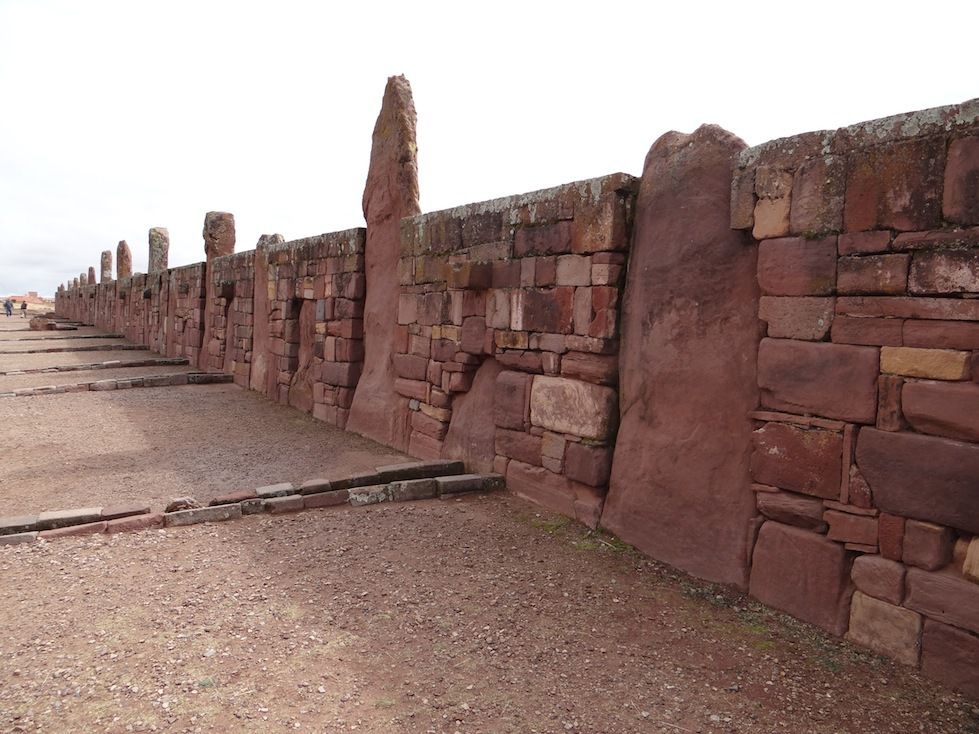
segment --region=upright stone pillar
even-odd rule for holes
[[[355,394],[346,428],[400,450],[407,449],[409,431],[407,402],[393,390],[396,374],[393,366],[399,294],[398,263],[400,252],[400,219],[420,213],[417,163],[416,116],[409,81],[402,76],[388,78],[379,115],[373,132],[370,165],[362,203],[367,226],[365,259],[366,263],[366,291],[364,325],[365,363]]]
[[[93,285],[97,283],[96,276],[96,271],[94,266],[90,266],[88,269],[87,281],[89,285]]]
[[[111,250],[106,250],[101,253],[101,269],[100,282],[110,282],[112,279],[112,254]]]
[[[86,286],[88,283],[88,277],[86,273],[82,272],[79,276],[78,281],[80,286]]]
[[[126,241],[123,240],[118,242],[116,257],[117,265],[116,263],[117,277],[119,279],[132,277],[132,255],[129,247]]]
[[[234,253],[236,239],[234,214],[224,212],[208,212],[205,216],[203,234],[206,258],[209,262],[212,258]]]
[[[148,237],[149,243],[148,273],[152,273],[164,270],[168,268],[169,234],[167,228],[155,227],[150,229]]]
[[[80,278],[77,277],[73,279],[72,287],[76,290],[80,287]]]

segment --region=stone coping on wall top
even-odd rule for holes
[[[819,155],[838,154],[879,144],[950,132],[957,129],[979,126],[979,97],[957,104],[904,113],[859,123],[834,130],[813,131],[776,139],[742,150],[738,156],[737,167],[742,169],[773,163],[779,163],[794,166],[809,158]]]
[[[520,224],[520,219],[516,218],[516,212],[523,207],[555,200],[570,192],[576,193],[581,201],[588,203],[597,203],[603,196],[617,191],[635,188],[638,184],[638,179],[630,174],[616,172],[604,176],[568,183],[545,189],[463,205],[452,208],[418,214],[401,220],[402,231],[407,227],[421,228],[429,221],[447,218],[458,218],[463,219],[471,216],[490,213],[515,212],[509,224]]]
[[[306,237],[279,243],[261,244],[256,248],[268,253],[273,253],[325,245],[329,248],[325,256],[339,256],[357,254],[363,251],[367,229],[360,227]]]
[[[35,541],[106,533],[127,532],[164,527],[174,527],[241,518],[245,515],[263,513],[278,514],[344,505],[356,507],[384,502],[400,502],[424,499],[451,498],[465,493],[501,490],[506,486],[500,474],[466,474],[463,462],[452,460],[414,462],[380,467],[372,471],[307,481],[297,486],[290,483],[281,483],[228,494],[214,499],[205,507],[190,498],[179,498],[169,504],[166,512],[152,512],[148,505],[137,503],[107,507],[94,507],[47,511],[32,515],[0,517],[0,546],[18,545]]]

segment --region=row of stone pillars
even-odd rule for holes
[[[217,256],[233,254],[235,245],[235,224],[233,214],[225,212],[207,212],[203,232],[207,261]],[[155,227],[149,230],[148,239],[148,274],[168,269],[169,235],[167,228]],[[67,286],[76,287],[112,281],[112,250],[106,250],[101,253],[100,276],[97,282],[95,267],[89,267],[87,273],[83,272]],[[117,270],[116,279],[132,277],[132,254],[126,241],[122,240],[118,244],[116,251]]]

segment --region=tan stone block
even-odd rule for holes
[[[896,606],[856,591],[853,595],[851,607],[850,624],[846,637],[851,642],[871,649],[894,659],[906,665],[917,666],[920,652],[920,639],[922,624],[921,614]]]
[[[923,349],[907,347],[882,347],[880,366],[881,372],[916,377],[945,380],[959,380],[968,379],[970,372],[969,353],[964,351],[933,349]]]
[[[790,196],[777,199],[758,199],[755,205],[754,214],[754,220],[753,237],[758,240],[781,237],[788,235],[790,231]]]
[[[962,572],[965,577],[971,581],[979,583],[979,538],[974,538],[968,543],[963,564]]]
[[[604,441],[610,434],[618,415],[616,390],[567,378],[536,376],[531,391],[531,424],[557,432],[569,434]]]

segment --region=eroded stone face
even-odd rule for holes
[[[149,249],[148,272],[151,273],[166,270],[168,266],[169,236],[168,230],[165,228],[154,227],[149,230],[148,241],[149,239]]]
[[[124,240],[118,242],[116,257],[117,279],[128,278],[132,276],[132,255],[129,247],[126,241]]]
[[[606,440],[611,436],[617,411],[616,393],[613,389],[576,380],[558,377],[536,376],[532,385],[530,407],[532,425],[558,432],[595,440]]]
[[[215,257],[233,254],[236,240],[234,215],[227,212],[212,212],[206,214],[202,233],[204,240],[206,256],[208,260]]]
[[[111,250],[106,250],[101,253],[101,273],[100,282],[108,282],[112,280],[112,254]]]
[[[87,283],[91,285],[97,283],[96,276],[96,272],[94,266],[90,266],[88,269],[87,279]]]

